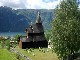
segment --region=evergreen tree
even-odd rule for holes
[[[74,54],[76,51],[77,53],[80,48],[80,21],[79,14],[80,12],[79,12],[77,0],[64,0],[60,2],[60,3],[55,10],[55,18],[52,23],[52,38],[51,38],[53,45],[54,52],[56,52],[58,56],[61,60],[64,60],[62,59],[70,54]]]

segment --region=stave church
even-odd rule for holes
[[[19,40],[19,48],[25,49],[28,48],[35,48],[44,47],[48,47],[48,42],[45,37],[44,32],[44,31],[41,19],[39,12],[35,23],[30,25],[29,28],[26,28],[26,36],[20,36],[18,42]]]

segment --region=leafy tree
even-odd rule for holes
[[[5,39],[2,35],[0,38],[0,44],[2,48],[7,47],[8,50],[10,47],[10,38]]]
[[[12,39],[8,38],[5,40],[5,46],[7,46],[7,49],[10,50],[10,40]]]
[[[23,36],[20,34],[18,34],[14,36],[15,40],[16,42],[20,36]]]
[[[1,47],[4,48],[5,44],[5,38],[2,36],[0,37]]]
[[[50,38],[51,40],[51,30],[46,30],[45,32],[45,36],[48,41],[49,41]]]
[[[19,34],[18,33],[15,37],[14,35],[14,41],[15,45],[18,44],[18,40],[20,36],[23,36]]]
[[[70,54],[74,54],[76,51],[77,53],[80,48],[80,23],[79,12],[80,14],[78,7],[78,3],[76,1],[78,0],[64,0],[62,1],[61,1],[59,5],[56,7],[55,12],[55,18],[52,23],[52,38],[51,38],[53,45],[54,52],[56,52],[58,56],[61,60],[63,60],[63,58],[68,56]]]

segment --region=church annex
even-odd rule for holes
[[[39,12],[37,18],[37,19],[35,24],[31,24],[29,28],[26,28],[26,36],[23,36],[19,37],[19,47],[23,49],[30,48],[35,48],[44,47],[48,47],[48,42],[45,37],[44,32],[44,30],[42,24],[41,18]]]

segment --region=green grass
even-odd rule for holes
[[[9,50],[4,49],[0,49],[0,60],[16,60],[15,54],[8,51]]]
[[[29,50],[26,51],[25,49],[21,49],[17,47],[18,48],[14,48],[23,54],[28,57],[32,60],[58,60],[58,58],[56,54],[54,52],[53,54],[51,50],[52,49],[44,48],[42,49],[46,52],[45,53],[41,51],[38,50],[40,49],[36,49],[32,50],[33,52],[30,52],[28,53]],[[48,52],[47,53],[47,49],[50,51]],[[35,56],[33,56],[33,54],[34,52]]]
[[[0,46],[0,60],[19,60],[17,58],[17,54],[14,53],[7,50],[8,49],[2,49]],[[24,59],[20,57],[20,60],[24,60]]]
[[[45,53],[41,51],[38,50],[40,49],[33,49],[35,50],[30,49],[34,52],[32,52],[31,51],[29,52],[28,53],[29,49],[26,51],[26,49],[21,49],[17,47],[15,49],[24,55],[28,57],[32,60],[58,60],[58,58],[56,54],[53,52],[52,54],[52,50],[47,48],[45,48],[41,49],[45,51]],[[0,45],[0,60],[19,60],[15,57],[17,57],[15,53],[11,52],[10,52],[6,49],[2,49]],[[20,57],[20,60],[24,60],[24,59]],[[34,56],[33,57],[33,53],[36,55]],[[48,49],[49,51],[50,52],[47,51]]]

